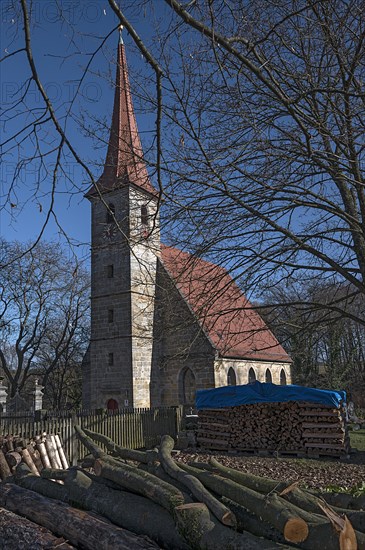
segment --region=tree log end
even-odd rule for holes
[[[283,534],[286,541],[296,543],[300,543],[306,540],[309,533],[309,529],[307,523],[303,519],[299,518],[293,518],[289,519],[285,525]]]

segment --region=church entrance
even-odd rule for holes
[[[119,407],[118,402],[114,399],[109,399],[107,403],[107,410],[110,411],[115,411],[119,409]]]

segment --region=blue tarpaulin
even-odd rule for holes
[[[339,407],[341,401],[346,401],[346,391],[323,390],[295,385],[289,385],[283,386],[270,383],[263,383],[256,381],[253,383],[236,386],[227,386],[205,390],[198,390],[196,397],[196,405],[197,409],[211,409],[222,408],[259,403],[298,401],[304,401]]]

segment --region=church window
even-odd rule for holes
[[[108,223],[109,224],[114,222],[115,220],[115,206],[113,203],[109,203],[107,207],[106,218],[106,223]]]
[[[255,372],[253,368],[251,368],[249,369],[248,378],[248,383],[252,383],[256,381],[256,377]]]
[[[265,382],[268,383],[272,383],[272,377],[270,369],[267,369],[265,375]]]
[[[109,323],[113,323],[114,321],[114,311],[113,309],[109,309],[108,312],[108,321]]]
[[[231,366],[228,371],[227,378],[227,385],[235,386],[236,384],[236,375],[234,370]]]
[[[114,355],[111,351],[108,355],[108,365],[110,366],[114,365]]]
[[[114,265],[112,264],[108,265],[107,266],[107,277],[109,278],[113,278],[114,276]]]
[[[180,376],[180,385],[179,383],[180,397],[182,403],[190,405],[194,405],[195,401],[196,385],[195,376],[193,372],[190,368],[186,368],[181,371]]]
[[[287,383],[286,379],[286,375],[284,369],[281,369],[280,376],[280,385],[286,385]]]
[[[107,403],[107,410],[110,411],[115,411],[119,409],[119,407],[118,402],[114,399],[109,399]]]

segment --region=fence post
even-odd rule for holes
[[[77,466],[78,458],[78,441],[74,427],[78,424],[77,419],[77,417],[74,413],[71,418],[71,450],[72,456],[70,457],[70,461],[72,465],[73,466]]]

